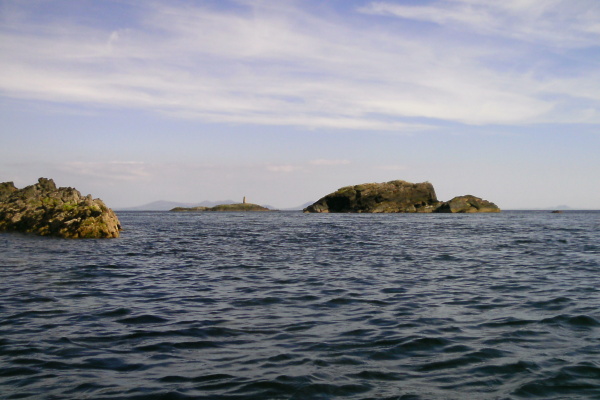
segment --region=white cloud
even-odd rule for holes
[[[349,160],[341,159],[315,159],[315,160],[308,161],[310,165],[321,166],[330,166],[347,165],[351,163]]]
[[[214,9],[199,5],[175,6],[157,2],[139,8],[144,11],[136,27],[102,29],[59,19],[38,26],[24,5],[20,17],[3,20],[4,28],[0,27],[0,93],[17,98],[148,109],[178,117],[193,118],[201,121],[340,129],[413,132],[436,126],[431,119],[472,124],[514,124],[555,120],[579,122],[582,114],[567,107],[562,111],[555,110],[562,104],[549,95],[579,97],[578,88],[589,87],[593,79],[585,76],[589,66],[583,65],[576,83],[549,69],[541,73],[497,67],[495,62],[524,63],[529,55],[521,49],[490,49],[475,42],[465,43],[409,35],[392,24],[370,29],[346,23],[343,17],[331,18],[312,14],[298,2],[243,2],[250,10]],[[565,9],[566,1],[527,1],[487,2],[471,0],[442,0],[427,6],[404,6],[387,2],[376,2],[361,9],[366,20],[374,14],[392,15],[522,39],[575,46],[585,46],[598,39],[598,7],[585,0],[576,0],[572,9]],[[597,115],[588,113],[588,122],[598,122]]]
[[[474,0],[438,0],[428,5],[420,6],[403,5],[387,1],[373,2],[359,10],[365,13],[396,16],[403,18],[430,22],[450,26],[458,30],[468,30],[483,34],[514,38],[519,40],[542,43],[547,46],[574,47],[596,46],[600,38],[598,24],[600,17],[600,4],[595,0],[510,0],[496,1]]]
[[[378,169],[388,171],[404,171],[408,170],[408,167],[404,165],[381,165],[376,167]]]
[[[152,177],[153,173],[153,166],[147,164],[142,162],[130,161],[112,161],[108,162],[66,162],[57,164],[52,166],[57,172],[93,179],[100,179],[124,181],[131,181],[146,180]]]
[[[271,172],[280,173],[289,173],[298,171],[302,169],[300,166],[287,164],[285,165],[267,165],[266,167],[267,171]]]

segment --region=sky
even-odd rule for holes
[[[0,182],[12,181],[20,188],[34,183],[41,177],[53,178],[58,186],[68,186],[102,199],[114,210],[163,200],[191,203],[242,199],[283,209],[314,201],[343,186],[400,179],[412,182],[432,182],[440,201],[468,193],[494,202],[503,209],[552,208],[565,205],[577,209],[600,209],[600,2],[596,0],[277,0],[0,0]]]

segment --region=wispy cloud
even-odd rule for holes
[[[376,168],[381,170],[388,171],[405,171],[409,169],[406,165],[379,165],[381,166],[376,166]]]
[[[58,163],[53,166],[58,172],[95,179],[126,181],[134,181],[150,179],[153,175],[152,166],[142,162],[130,161],[112,161],[110,162],[70,162]]]
[[[553,47],[578,47],[597,46],[600,38],[600,4],[594,0],[506,0],[497,2],[476,0],[437,0],[427,5],[404,5],[387,1],[373,2],[361,8],[363,13],[387,15],[450,26],[454,29],[472,31],[480,34],[507,37],[529,42],[536,42]]]
[[[332,166],[343,165],[347,165],[351,163],[350,160],[342,159],[317,159],[309,161],[310,166],[311,165],[320,166]]]
[[[265,167],[267,171],[271,172],[280,173],[289,173],[298,171],[302,169],[302,167],[297,165],[288,164],[285,164],[281,165],[268,165]]]
[[[588,87],[586,110],[598,108],[597,87],[590,65],[580,65],[578,72],[544,66],[541,73],[534,65],[560,63],[560,54],[545,55],[541,61],[531,58],[527,48],[503,48],[492,51],[483,44],[411,35],[395,24],[383,24],[375,30],[367,28],[379,22],[378,15],[388,15],[468,29],[496,36],[510,36],[516,39],[583,47],[596,43],[600,33],[598,7],[589,0],[562,1],[514,0],[499,3],[473,0],[442,0],[427,6],[404,6],[388,2],[372,2],[353,16],[362,18],[363,25],[347,23],[343,15],[319,16],[301,2],[236,1],[236,7],[212,8],[204,5],[156,2],[139,7],[134,21],[117,29],[57,17],[41,24],[34,19],[34,6],[14,4],[18,12],[6,13],[0,24],[0,92],[6,96],[55,102],[70,102],[106,106],[140,108],[201,121],[340,129],[383,130],[414,132],[448,121],[472,124],[546,122],[600,122],[598,114],[578,110],[579,88]],[[532,68],[504,68],[505,64],[526,63],[532,61]]]

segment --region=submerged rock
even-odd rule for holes
[[[308,213],[421,213],[444,212],[452,213],[493,212],[501,211],[495,204],[471,195],[456,197],[446,203],[438,201],[433,185],[429,182],[417,183],[412,183],[400,180],[383,183],[370,183],[344,187],[332,193],[327,195],[303,210]]]
[[[38,183],[18,190],[12,182],[0,183],[0,231],[13,231],[38,234],[44,236],[56,236],[66,238],[117,238],[122,227],[116,215],[101,199],[93,199],[91,195],[82,196],[80,192],[70,187],[57,187],[52,179],[39,178]]]

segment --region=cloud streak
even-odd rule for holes
[[[584,0],[576,0],[574,9],[565,11],[566,1],[515,1],[494,4],[475,0],[440,0],[429,6],[402,6],[388,2],[369,2],[354,13],[364,24],[346,23],[343,15],[319,16],[307,3],[285,2],[274,5],[259,1],[234,2],[230,9],[162,2],[140,7],[130,27],[85,26],[80,20],[63,20],[60,16],[39,25],[33,18],[33,9],[15,4],[15,14],[7,13],[0,28],[0,90],[4,96],[53,102],[70,102],[105,107],[143,108],[177,117],[219,123],[294,126],[313,128],[413,132],[451,123],[477,124],[522,124],[532,122],[599,122],[596,73],[587,73],[591,66],[581,64],[575,76],[567,71],[544,67],[542,74],[534,68],[504,68],[507,60],[497,60],[484,44],[428,35],[418,38],[395,23],[384,23],[376,30],[366,28],[380,21],[382,15],[459,27],[496,37],[526,42],[557,43],[564,47],[584,48],[597,42],[600,26],[593,20],[599,8]],[[508,64],[531,60],[527,46],[515,48],[504,44],[497,49],[501,57],[508,57]],[[542,63],[556,63],[557,53],[545,54]],[[582,88],[590,88],[584,98],[577,91]],[[518,16],[507,31],[504,24]],[[564,34],[556,28],[568,26]],[[574,11],[588,10],[583,16]],[[585,102],[584,113],[578,103]]]
[[[553,47],[580,47],[597,46],[600,36],[600,6],[595,0],[507,0],[500,2],[492,2],[477,0],[438,0],[424,6],[408,6],[387,1],[373,2],[360,9],[364,13],[394,16],[403,18],[429,22],[441,25],[450,26],[454,29],[471,31],[478,34],[505,37],[528,42],[533,42]]]

